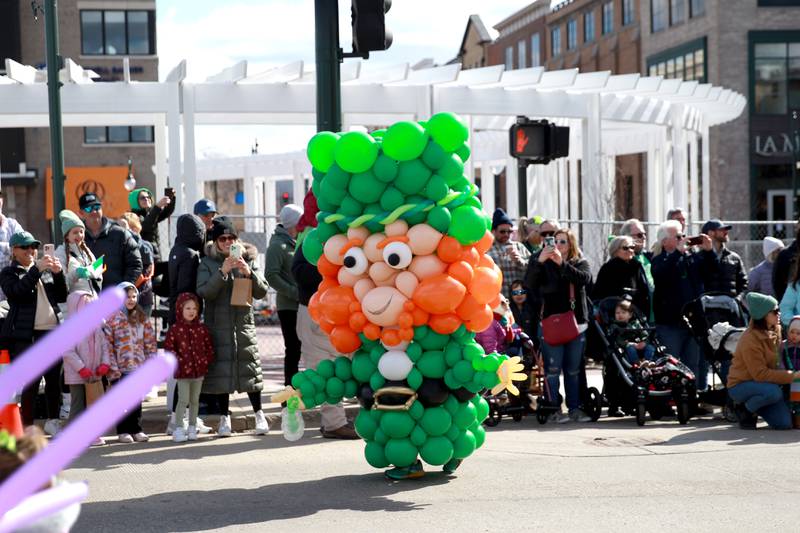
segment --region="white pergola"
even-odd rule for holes
[[[516,161],[508,155],[508,128],[519,115],[549,119],[571,127],[570,156],[545,166],[531,166],[528,170],[528,212],[559,219],[611,220],[613,207],[615,155],[646,153],[646,219],[660,219],[671,205],[688,206],[691,219],[709,218],[709,129],[739,117],[747,100],[736,92],[709,84],[635,74],[613,75],[609,72],[579,73],[577,69],[546,71],[540,67],[508,71],[501,65],[463,71],[458,64],[414,70],[408,64],[379,68],[358,61],[344,63],[341,72],[343,128],[386,125],[402,119],[423,120],[440,110],[460,114],[469,124],[472,155],[466,169],[472,180],[476,166],[493,174],[505,168],[507,209],[512,218],[518,216]],[[61,73],[63,126],[155,125],[156,187],[165,186],[167,177],[178,192],[178,209],[184,211],[202,194],[202,180],[245,178],[245,214],[263,214],[254,194],[258,180],[293,177],[295,198],[301,198],[310,170],[302,152],[198,162],[195,153],[195,126],[200,125],[312,125],[316,123],[315,74],[300,61],[250,76],[244,60],[201,83],[187,83],[185,61],[176,66],[163,82],[131,82],[126,59],[123,82],[93,83],[95,75],[69,60]],[[42,71],[7,60],[5,76],[0,76],[0,127],[48,127],[47,93]],[[482,179],[482,200],[487,212],[494,209],[494,179]]]

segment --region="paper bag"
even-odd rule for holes
[[[230,302],[232,306],[251,306],[252,302],[252,280],[248,278],[234,278],[233,283],[233,287]]]
[[[790,401],[794,403],[800,403],[800,379],[796,379],[791,383],[790,390]]]
[[[104,389],[103,384],[101,380],[87,382],[84,384],[85,388],[85,395],[86,407],[90,406],[98,400],[105,393]]]

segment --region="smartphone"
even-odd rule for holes
[[[687,244],[690,246],[701,245],[703,242],[703,237],[701,236],[693,236],[695,237],[691,237],[687,240]]]
[[[544,238],[545,247],[555,247],[555,240],[554,236],[548,236]]]
[[[242,257],[243,247],[241,243],[235,242],[230,246],[229,253],[231,257],[237,259]]]
[[[45,244],[43,248],[43,254],[46,256],[54,257],[54,244]]]
[[[166,187],[168,188],[165,188],[164,193],[165,196],[170,198],[174,198],[176,193],[175,194],[175,189],[170,187]]]

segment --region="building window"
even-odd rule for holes
[[[567,21],[567,49],[570,50],[577,48],[577,23],[575,19]]]
[[[693,18],[704,15],[705,13],[705,0],[690,0],[690,17]]]
[[[561,52],[561,36],[560,27],[556,27],[551,30],[551,41],[552,57],[557,57]]]
[[[622,7],[622,18],[623,16],[622,25],[625,26],[631,24],[634,20],[634,11],[635,9],[634,0],[623,0]]]
[[[541,57],[541,51],[540,34],[536,33],[531,36],[531,66],[536,67],[541,66],[542,62]]]
[[[754,49],[754,100],[755,112],[759,114],[786,114],[788,110],[800,108],[800,42],[778,42],[774,43],[756,43]]]
[[[668,27],[669,19],[669,7],[668,0],[651,0],[651,32],[653,33],[664,30]]]
[[[656,75],[671,79],[678,78],[688,81],[695,80],[702,83],[706,82],[705,54],[706,44],[706,38],[701,38],[649,57],[647,61],[647,71],[650,76]]]
[[[511,70],[514,68],[513,57],[513,46],[509,46],[505,48],[505,70]]]
[[[588,12],[584,13],[584,42],[591,42],[595,40],[595,26],[594,21],[595,19],[593,10]]]
[[[81,30],[81,54],[86,55],[155,55],[155,11],[89,10],[82,10],[80,14]]]
[[[758,7],[800,7],[800,0],[758,0]]]
[[[520,40],[518,43],[518,68],[522,69],[526,67],[526,40]]]
[[[682,23],[685,21],[686,14],[685,11],[685,0],[670,0],[670,25],[674,25]]]
[[[151,126],[102,126],[98,127],[84,127],[84,144],[90,144],[149,143],[154,143],[154,128]]]
[[[607,34],[612,32],[614,27],[614,17],[613,2],[606,2],[602,7],[602,31],[603,35]]]

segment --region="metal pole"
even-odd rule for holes
[[[528,212],[527,174],[527,170],[528,164],[521,159],[517,159],[518,169],[517,175],[518,181],[518,217],[527,216]]]
[[[792,211],[792,218],[797,220],[798,216],[798,204],[797,200],[798,186],[797,182],[798,174],[798,151],[800,147],[797,146],[798,138],[798,129],[800,129],[800,110],[795,109],[790,111],[790,123],[789,134],[793,148],[792,153],[792,198],[790,203]]]
[[[315,0],[315,37],[316,81],[317,131],[332,131],[336,132],[341,131],[340,58],[338,24],[338,0]]]
[[[60,228],[60,224],[54,222],[58,220],[58,214],[65,208],[64,185],[65,178],[64,173],[63,134],[62,128],[59,72],[62,65],[62,59],[59,55],[59,47],[57,5],[57,0],[45,0],[46,59],[47,65],[47,76],[49,111],[49,123],[53,196],[54,242],[59,242],[63,239]]]

